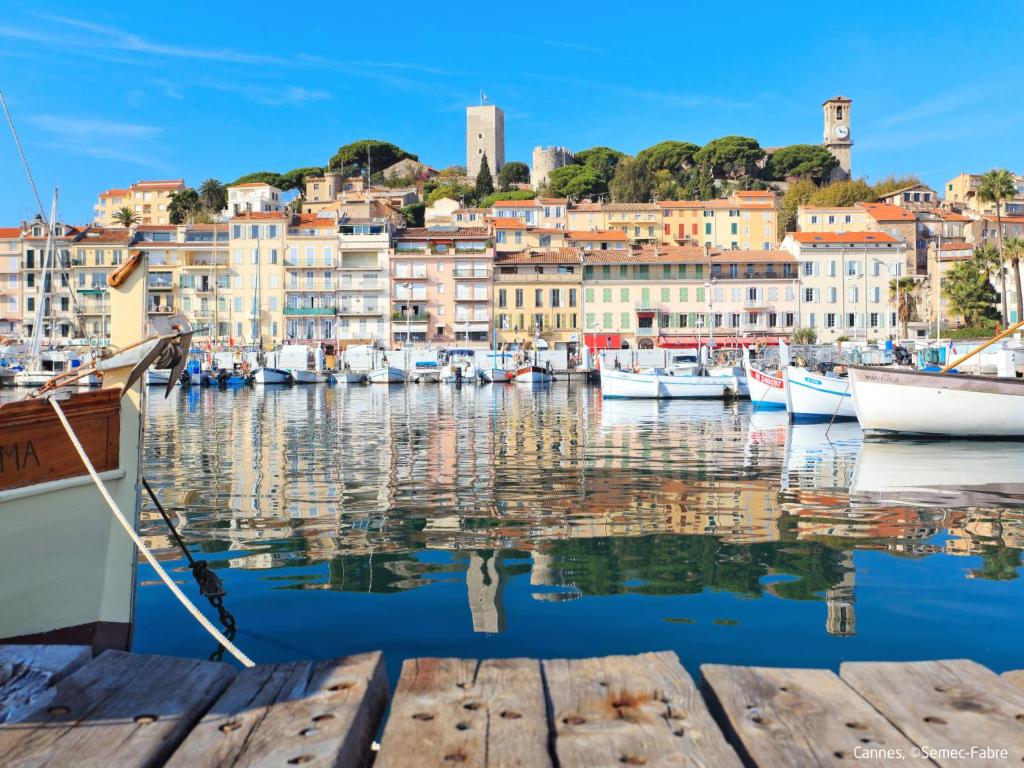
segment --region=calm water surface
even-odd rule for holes
[[[218,568],[240,627],[237,643],[258,662],[335,656],[373,649],[385,651],[392,683],[403,658],[413,656],[582,656],[672,648],[693,672],[703,662],[835,667],[843,660],[971,657],[997,670],[1018,667],[1024,596],[1020,550],[1024,543],[1024,443],[865,442],[857,425],[789,427],[783,414],[752,414],[749,403],[604,401],[598,388],[560,382],[549,387],[503,386],[322,387],[178,391],[167,400],[151,389],[145,470],[195,552]],[[135,650],[206,657],[213,644],[142,564]],[[146,508],[144,530],[192,596],[197,591],[153,510]]]

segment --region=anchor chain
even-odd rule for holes
[[[189,567],[202,595],[207,598],[218,614],[218,618],[224,629],[224,636],[232,642],[237,632],[237,624],[234,615],[224,607],[223,599],[227,593],[220,578],[209,566],[208,561],[195,559],[181,538],[175,526],[146,479],[142,478],[143,485],[170,531],[177,545],[188,561]],[[211,661],[221,661],[225,650],[223,645],[218,644],[218,648],[209,657]]]

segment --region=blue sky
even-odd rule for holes
[[[754,136],[765,146],[822,141],[821,101],[838,93],[853,98],[853,174],[874,179],[893,173],[916,173],[935,186],[959,172],[1023,165],[1024,104],[1006,81],[1014,76],[1024,4],[1011,0],[980,3],[675,3],[635,5],[624,16],[621,3],[495,6],[424,3],[277,3],[257,11],[255,3],[184,2],[165,4],[8,3],[0,1],[0,80],[46,203],[53,185],[60,186],[62,219],[88,221],[97,192],[142,178],[184,178],[192,186],[211,176],[228,182],[247,172],[324,164],[339,145],[369,136],[393,141],[436,167],[464,162],[464,109],[483,89],[506,113],[507,159],[529,161],[533,145],[560,144],[579,150],[601,143],[631,153],[667,138],[701,143],[727,133]],[[0,225],[13,224],[36,209],[5,125],[0,136]]]

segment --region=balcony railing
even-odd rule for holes
[[[535,273],[517,274],[501,273],[499,272],[494,275],[495,282],[520,282],[531,283],[538,282],[577,283],[581,283],[581,275],[577,273],[553,273],[539,274]]]
[[[169,314],[174,311],[173,307],[169,305],[149,305],[147,308],[147,312],[151,314]]]
[[[465,295],[455,295],[455,302],[483,302],[490,301],[490,298],[487,296]]]
[[[635,331],[635,336],[657,336],[659,333],[659,328],[655,327],[637,327]]]
[[[408,318],[411,323],[419,322],[426,322],[428,319],[428,314],[424,312],[412,313],[407,316],[406,313],[399,311],[393,311],[390,318],[394,321],[404,321]]]
[[[172,290],[174,286],[173,280],[158,280],[150,278],[147,283],[148,288],[159,290]]]
[[[379,306],[359,306],[346,304],[342,304],[337,310],[338,315],[373,315],[378,316],[383,314],[383,308]]]
[[[453,269],[452,272],[454,278],[459,279],[488,279],[490,276],[490,272],[485,268],[483,269]]]
[[[284,315],[289,316],[332,316],[337,314],[337,309],[334,307],[286,307],[284,309]]]

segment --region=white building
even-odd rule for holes
[[[830,343],[842,336],[851,339],[880,340],[897,333],[896,308],[889,295],[890,279],[905,273],[906,244],[886,232],[802,232],[788,233],[780,247],[790,252],[799,262],[800,288],[798,298],[798,327],[814,329],[820,343]]]
[[[283,207],[281,190],[267,183],[261,182],[252,182],[234,185],[227,187],[228,195],[228,204],[224,214],[229,217],[248,212],[263,212],[280,211]]]
[[[342,348],[356,344],[387,343],[390,335],[389,256],[392,225],[386,218],[342,218],[338,227],[339,248],[337,298],[337,327],[336,336]]]

